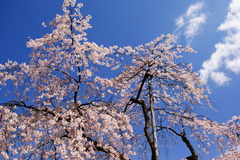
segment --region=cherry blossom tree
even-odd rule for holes
[[[223,154],[223,159],[231,154],[237,156],[239,144],[239,117],[235,116],[226,123],[220,124],[196,113],[195,108],[207,105],[211,108],[208,98],[209,92],[202,81],[193,70],[191,64],[180,63],[182,55],[188,52],[196,52],[188,46],[182,46],[176,44],[172,35],[162,35],[149,43],[135,47],[127,46],[122,48],[117,46],[104,47],[88,41],[86,30],[92,27],[89,23],[91,16],[83,16],[80,11],[83,4],[77,4],[75,0],[64,0],[62,8],[64,14],[56,16],[54,20],[47,25],[52,28],[52,32],[37,39],[30,39],[26,46],[32,48],[30,64],[9,61],[4,64],[0,64],[0,79],[1,91],[4,95],[0,102],[0,155],[5,159],[117,159],[126,160],[135,157],[141,149],[149,150],[152,160],[160,159],[159,150],[174,142],[184,143],[190,152],[190,156],[186,155],[187,159],[197,160],[199,155],[202,151],[208,153],[211,146],[216,146]],[[147,144],[146,148],[136,149],[143,143]]]

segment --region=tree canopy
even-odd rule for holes
[[[208,97],[210,92],[197,73],[193,71],[192,65],[181,62],[181,55],[196,52],[189,46],[177,45],[172,35],[162,35],[150,42],[136,47],[128,46],[124,47],[112,46],[107,47],[88,41],[86,30],[92,27],[89,23],[91,16],[85,16],[81,14],[82,3],[77,4],[75,0],[64,0],[62,8],[64,14],[55,16],[53,21],[48,24],[42,24],[52,28],[52,32],[45,35],[41,38],[28,40],[27,47],[32,48],[31,59],[29,63],[17,63],[10,60],[4,64],[0,64],[0,80],[1,90],[5,95],[0,102],[0,155],[6,159],[119,159],[124,160],[144,157],[147,151],[152,160],[161,159],[160,150],[171,146],[177,142],[185,144],[185,148],[189,150],[189,154],[182,158],[197,160],[202,152],[208,153],[211,146],[217,147],[223,156],[218,159],[239,159],[239,117],[233,116],[231,120],[221,124],[197,113],[195,108],[206,106],[213,110]]]

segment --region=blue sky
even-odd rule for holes
[[[200,73],[203,78],[208,81],[208,85],[212,92],[210,99],[215,105],[218,112],[210,110],[198,110],[212,119],[223,122],[229,119],[234,115],[239,115],[240,111],[239,107],[240,101],[239,95],[240,85],[240,37],[240,0],[195,0],[187,1],[165,0],[82,0],[84,7],[82,11],[85,15],[89,14],[93,17],[90,22],[93,28],[88,31],[88,36],[89,40],[106,46],[113,45],[125,46],[128,45],[136,46],[150,41],[162,34],[175,34],[177,38],[177,42],[184,45],[189,44],[199,53],[195,54],[186,54],[183,59],[184,62],[193,63],[194,70]],[[1,0],[0,3],[0,63],[4,63],[9,59],[20,62],[27,61],[31,50],[25,47],[28,37],[37,38],[48,32],[48,30],[42,26],[42,22],[50,22],[57,13],[61,14],[61,8],[62,0]]]

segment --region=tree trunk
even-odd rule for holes
[[[151,82],[152,78],[150,77],[148,78],[149,94],[150,103],[151,119],[152,128],[153,142],[152,156],[152,160],[157,160],[159,159],[158,150],[158,143],[157,136],[156,123],[154,109],[154,99],[151,86]]]

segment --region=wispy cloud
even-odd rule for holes
[[[219,85],[223,85],[227,83],[231,78],[230,78],[223,72],[219,70],[223,69],[229,70],[239,75],[240,71],[240,0],[232,0],[230,4],[228,9],[228,13],[225,20],[218,28],[219,31],[226,31],[227,35],[224,37],[223,42],[220,42],[215,45],[215,49],[216,49],[214,53],[212,53],[211,57],[203,63],[202,68],[199,72],[200,72],[201,77],[206,81],[209,79],[211,79],[217,83]]]
[[[182,34],[186,37],[186,41],[187,40],[189,44],[195,36],[198,34],[201,26],[203,24],[206,22],[206,17],[207,17],[205,13],[202,13],[202,9],[204,5],[205,4],[201,2],[197,2],[196,4],[190,5],[185,13],[177,18],[176,21],[175,25],[176,25],[175,35],[178,36]]]

